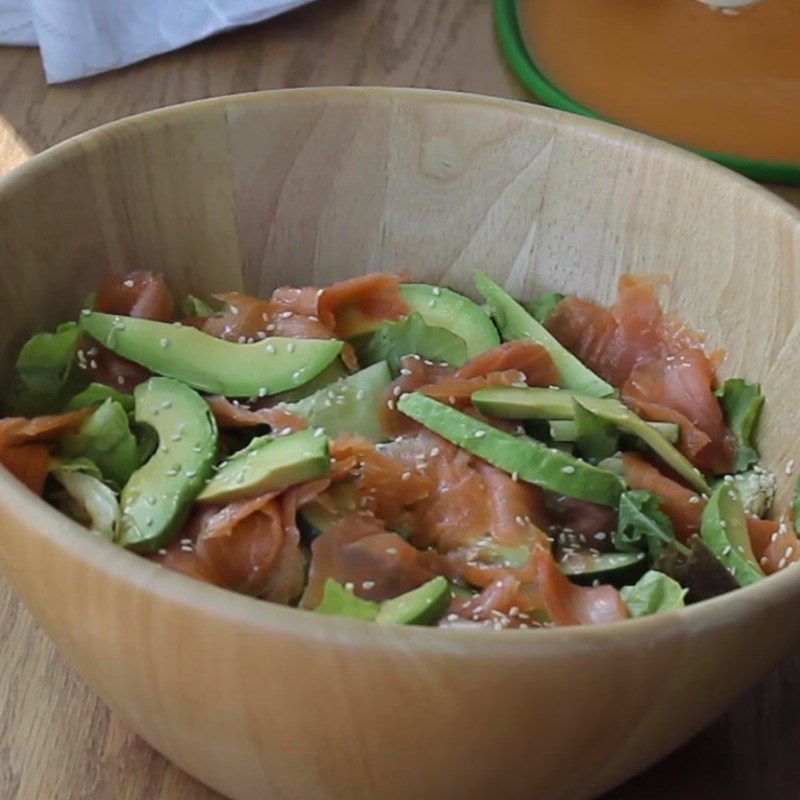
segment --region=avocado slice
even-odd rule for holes
[[[284,489],[292,485],[327,475],[330,470],[330,460],[327,441],[324,432],[308,429],[277,438],[269,435],[255,438],[246,447],[232,455],[208,482],[197,498],[198,502],[221,504]]]
[[[122,512],[118,544],[140,552],[152,552],[173,540],[193,501],[202,488],[211,471],[216,453],[218,436],[216,422],[207,403],[199,394],[185,384],[170,378],[154,377],[134,389],[135,418],[138,423],[150,426],[158,435],[159,447],[146,463],[134,472],[122,490],[120,501]]]
[[[740,586],[746,586],[765,577],[753,552],[749,537],[745,512],[738,490],[733,484],[724,482],[715,488],[702,514],[701,523],[701,538],[719,560],[728,570]]]
[[[613,398],[598,398],[563,389],[551,389],[504,387],[502,388],[477,390],[471,397],[472,402],[481,413],[493,417],[525,420],[530,419],[565,420],[574,419],[574,401],[578,400],[585,408],[623,431],[636,436],[646,444],[671,468],[697,490],[710,494],[710,488],[701,473],[653,427],[640,418],[619,401]]]
[[[435,625],[446,611],[451,601],[451,590],[447,579],[440,575],[419,587],[382,603],[375,619],[377,623],[395,625]]]
[[[400,288],[403,298],[413,310],[420,314],[428,325],[448,330],[462,339],[466,345],[466,358],[470,359],[500,344],[500,338],[494,324],[478,304],[463,295],[448,288],[423,284],[405,284]]]
[[[315,377],[308,382],[294,389],[282,392],[274,396],[273,401],[280,403],[295,403],[308,397],[342,378],[347,377],[350,373],[338,357],[327,367]]]
[[[325,583],[323,597],[314,610],[316,613],[370,621],[375,619],[379,612],[379,605],[371,601],[357,597],[352,590],[343,586],[335,580],[328,578]]]
[[[577,433],[576,425],[574,420],[550,420],[549,425],[550,438],[557,442],[572,442],[576,441]],[[677,443],[679,436],[679,426],[674,423],[652,422],[647,422],[648,425],[653,428],[672,444]]]
[[[375,332],[356,337],[350,341],[361,364],[371,364],[386,360],[395,375],[399,371],[401,358],[406,355],[415,354],[435,362],[442,362],[458,367],[467,360],[467,350],[465,342],[457,335],[446,329],[429,325],[425,322],[420,314],[414,312],[398,322],[383,322]]]
[[[386,362],[379,362],[356,373],[340,379],[298,402],[285,404],[283,408],[305,420],[313,428],[324,428],[329,437],[334,438],[340,432],[359,434],[375,442],[385,441],[386,437],[379,416],[379,406],[384,400],[383,395],[392,377]]]
[[[486,299],[491,309],[491,313],[503,338],[507,340],[523,339],[539,344],[547,350],[559,372],[564,387],[595,397],[605,397],[614,393],[614,388],[594,373],[569,351],[539,322],[497,284],[481,271],[477,271],[476,278],[477,288]]]
[[[591,585],[596,581],[602,584],[611,584],[619,587],[637,581],[647,569],[647,553],[641,552],[621,553],[617,552],[597,554],[593,556],[588,556],[581,562],[570,563],[568,559],[558,564],[561,572],[569,577],[572,582],[581,585]]]
[[[397,406],[400,411],[452,442],[505,471],[517,475],[520,479],[557,493],[616,507],[624,486],[618,476],[590,465],[585,462],[526,437],[519,437],[506,433],[420,393],[411,393],[400,397]]]
[[[320,373],[336,358],[342,347],[342,342],[334,340],[320,340],[273,337],[249,344],[239,344],[216,338],[191,327],[174,325],[150,320],[92,312],[81,316],[80,325],[86,332],[110,350],[159,374],[174,378],[202,391],[236,397],[249,397],[271,395],[303,385]]]

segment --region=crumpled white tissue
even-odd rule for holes
[[[0,44],[39,46],[48,83],[64,82],[118,68],[177,48],[226,30],[263,21],[311,1],[307,0],[0,0]]]

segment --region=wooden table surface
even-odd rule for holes
[[[209,96],[268,88],[331,84],[403,85],[451,89],[516,98],[529,97],[504,64],[494,39],[490,0],[320,0],[314,4],[268,23],[235,32],[115,73],[64,86],[47,87],[36,51],[19,48],[0,49],[0,173],[68,136],[117,118],[156,107]],[[62,662],[56,651],[0,578],[0,800],[182,800],[207,800],[220,797],[181,773],[126,729]],[[606,800],[658,800],[662,798],[787,800],[800,797],[800,650],[706,731],[651,770],[607,796]],[[775,189],[800,207],[800,189]]]

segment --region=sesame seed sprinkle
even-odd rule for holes
[[[133,288],[135,284],[134,285],[134,280],[130,279],[127,279],[123,281],[123,285],[128,288]]]
[[[796,465],[796,459],[789,459],[785,466],[785,474],[790,475],[792,474]]]
[[[117,378],[117,384],[121,386],[125,384],[125,377],[122,375],[118,375]]]
[[[260,387],[258,390],[258,396],[262,398],[266,396],[268,392],[266,387]]]
[[[486,436],[486,431],[482,429],[478,429],[474,434],[475,438],[482,438]]]
[[[164,337],[165,338],[161,338],[159,343],[162,348],[166,348],[169,346],[170,342],[168,338]]]
[[[268,344],[265,349],[267,353],[271,354],[275,354],[276,353],[276,349],[274,345],[270,344]]]
[[[286,348],[288,353],[292,353],[295,351],[296,347],[295,343],[291,342],[289,342]]]
[[[362,581],[362,585],[361,583],[363,589],[368,590],[374,588],[375,584],[375,582],[370,580]]]
[[[575,473],[575,467],[570,465],[565,466],[561,469],[562,473],[570,475]]]

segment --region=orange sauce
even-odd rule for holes
[[[618,123],[690,146],[757,159],[800,164],[800,0],[765,0],[728,15],[694,0],[519,0],[520,23],[532,56],[539,69],[570,98]]]

